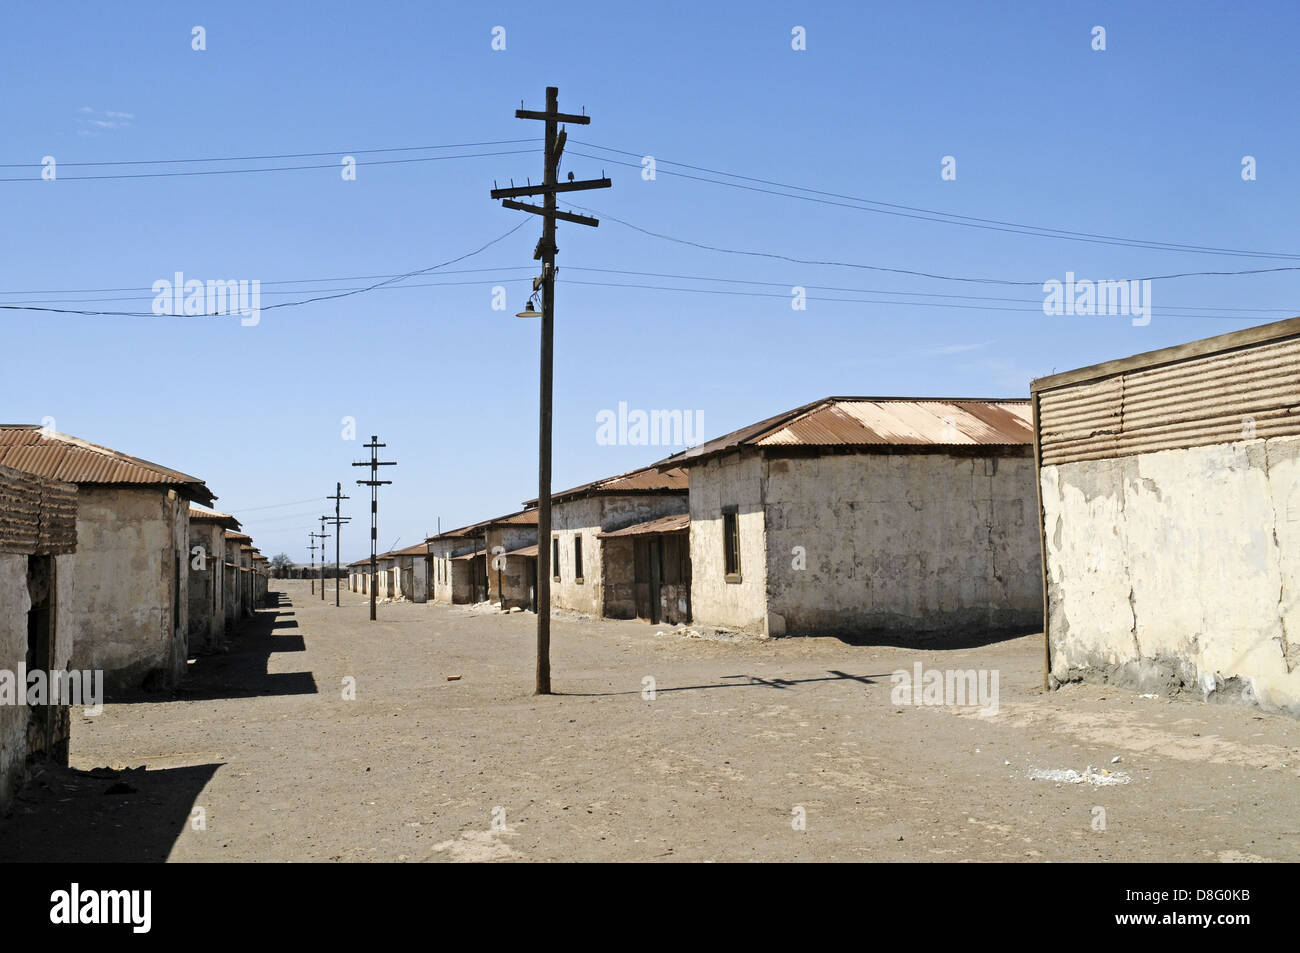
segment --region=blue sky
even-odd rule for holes
[[[4,226],[0,231],[0,303],[149,312],[152,282],[169,277],[259,279],[266,305],[365,282],[270,283],[404,273],[457,257],[503,234],[524,216],[488,199],[492,183],[541,177],[540,147],[531,143],[381,154],[360,151],[540,137],[540,124],[514,119],[515,107],[542,108],[545,85],[559,86],[561,108],[593,116],[590,127],[573,127],[563,172],[613,178],[614,187],[573,201],[651,231],[731,249],[961,276],[1037,281],[1290,266],[1300,262],[1097,244],[942,224],[663,175],[670,161],[900,205],[1123,238],[1293,254],[1300,140],[1294,106],[1298,9],[1294,4],[1098,3],[388,4],[71,3],[56,16],[39,6],[7,4],[0,16],[0,153]],[[354,497],[343,557],[366,553],[364,488],[353,486],[365,436],[377,432],[398,464],[381,496],[380,548],[510,510],[536,494],[537,321],[519,320],[541,220],[531,218],[517,233],[452,268],[487,270],[412,279],[407,287],[265,312],[255,328],[232,317],[127,317],[0,311],[0,418],[40,423],[202,476],[266,552],[305,558],[307,537],[338,479]],[[595,415],[618,406],[702,411],[706,438],[825,395],[1026,396],[1031,377],[1296,315],[1297,272],[1156,281],[1149,326],[1118,316],[1043,316],[1041,287],[972,284],[715,252],[652,238],[607,218],[597,230],[561,225],[557,302],[554,483],[558,489],[655,461],[673,448],[599,445]],[[329,168],[264,173],[73,181],[81,175],[311,164]],[[322,157],[230,163],[77,167],[72,163],[294,154]],[[520,150],[525,153],[367,166],[367,160]],[[356,181],[343,181],[337,163],[348,153],[359,159]],[[662,160],[654,182],[640,177],[638,155]],[[791,310],[792,286],[809,287],[807,311]],[[691,287],[744,294],[695,293],[610,284]],[[898,296],[898,292],[1008,298],[1014,301]],[[712,279],[705,281],[579,270],[596,268]],[[491,309],[493,286],[508,288],[508,311]],[[38,179],[45,155],[59,163],[56,181]],[[940,180],[941,157],[956,158],[957,179]],[[792,27],[806,28],[807,50],[791,50]],[[341,439],[343,417],[355,418],[359,440]],[[1257,180],[1242,181],[1245,155],[1256,157]],[[1106,51],[1091,49],[1096,25],[1106,27]],[[193,26],[205,28],[206,50],[191,49]],[[505,27],[506,50],[491,49],[493,27]]]

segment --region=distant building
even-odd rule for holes
[[[435,602],[450,604],[476,603],[486,600],[488,588],[484,524],[478,523],[445,532],[426,539],[431,562],[433,598]]]
[[[189,508],[189,567],[188,578],[189,600],[189,631],[190,651],[215,648],[221,644],[226,634],[226,552],[224,530],[239,530],[240,524],[234,517],[191,504]]]
[[[831,397],[793,409],[667,458],[659,467],[689,469],[690,612],[700,624],[764,635],[834,635],[850,638],[924,638],[973,631],[1034,629],[1041,621],[1040,570],[1029,401],[1023,400],[957,400]]]
[[[1091,678],[1163,694],[1179,689],[1300,714],[1300,398],[1300,317],[1041,378],[1030,386],[1037,414],[1042,543],[1046,566],[1045,602],[1050,672],[1056,683]]]

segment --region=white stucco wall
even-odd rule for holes
[[[1053,679],[1102,678],[1149,691],[1192,690],[1213,698],[1256,702],[1266,708],[1300,714],[1300,437],[1255,440],[1044,467],[1041,474],[1046,535],[1050,641]]]
[[[856,454],[768,460],[766,490],[769,613],[772,632],[862,636],[874,631],[941,637],[974,631],[1037,628],[1041,623],[1041,580],[1034,461],[1027,451],[1023,456],[972,456],[942,454]]]
[[[692,566],[691,605],[695,621],[701,624],[764,635],[782,633],[769,631],[766,596],[767,588],[767,563],[766,520],[763,503],[764,463],[758,455],[741,456],[733,454],[692,468],[690,472],[690,546]],[[728,582],[724,576],[723,506],[737,506],[741,577],[740,582]]]

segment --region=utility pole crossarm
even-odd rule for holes
[[[491,189],[490,197],[494,199],[514,198],[538,195],[548,195],[560,193],[612,187],[612,182],[607,178],[603,177],[599,179],[563,182],[549,185],[502,188]]]
[[[557,219],[573,223],[595,227],[600,223],[596,218],[575,213],[571,213],[557,210],[548,212],[545,208],[530,204],[507,199],[502,201],[502,206],[509,209],[520,210],[543,216],[552,216]]]

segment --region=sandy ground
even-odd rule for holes
[[[1075,685],[1049,694],[1041,690],[1041,636],[960,649],[922,651],[815,639],[733,642],[694,638],[641,623],[557,618],[553,626],[554,697],[533,696],[534,617],[455,607],[381,603],[378,623],[370,623],[362,596],[344,591],[341,609],[311,596],[307,582],[280,582],[285,602],[245,629],[227,652],[198,659],[179,693],[112,701],[98,717],[73,714],[72,769],[34,777],[0,826],[0,859],[231,861],[620,860],[1225,861],[1300,860],[1300,724],[1288,717],[1189,699],[1148,698],[1107,686]],[[891,673],[919,661],[927,668],[998,671],[999,713],[984,717],[974,708],[891,703]],[[655,698],[642,697],[647,675],[655,680]],[[355,679],[355,701],[344,698],[345,679]]]

